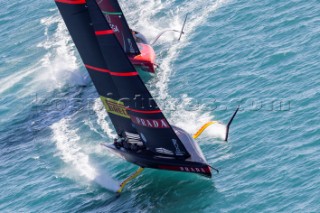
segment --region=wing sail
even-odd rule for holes
[[[140,55],[140,51],[134,38],[123,13],[119,4],[117,0],[96,0],[97,3],[105,18],[108,22],[110,26],[113,30],[116,36],[124,51],[128,54],[136,55]]]
[[[83,61],[102,100],[114,126],[119,136],[122,136],[124,132],[138,134],[147,149],[158,155],[162,155],[185,158],[188,158],[190,155],[159,108],[144,84],[122,48],[114,32],[109,25],[95,0],[55,0],[57,5]]]
[[[87,69],[94,85],[100,97],[117,132],[120,135],[123,131],[136,132],[135,128],[133,128],[131,120],[124,106],[123,102],[117,100],[121,98],[111,77],[108,72],[108,68],[105,62],[95,35],[93,27],[91,25],[91,20],[85,4],[85,0],[56,0],[56,4],[62,16],[72,38],[76,46],[84,64],[86,64]],[[100,69],[95,69],[92,67],[98,68]]]
[[[190,156],[186,149],[168,122],[145,86],[140,77],[121,47],[114,33],[108,23],[103,17],[104,17],[95,0],[87,0],[88,9],[99,45],[105,61],[110,71],[111,77],[117,88],[120,95],[125,102],[126,108],[134,126],[144,142],[146,144],[147,148],[156,153],[164,154],[162,150],[166,150],[166,154],[183,157],[188,157]]]

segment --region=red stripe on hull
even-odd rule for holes
[[[101,31],[95,31],[95,35],[107,35],[115,33],[112,31],[114,30],[103,30]]]
[[[136,72],[125,72],[121,73],[117,72],[113,72],[107,69],[100,68],[88,65],[85,64],[85,67],[89,69],[101,72],[108,73],[111,75],[116,76],[125,77],[136,76],[139,74]]]
[[[86,2],[86,0],[55,0],[55,2],[63,3],[68,4],[85,4]]]

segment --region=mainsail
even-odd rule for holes
[[[56,3],[67,27],[72,38],[76,46],[84,64],[100,68],[100,72],[90,69],[88,69],[89,74],[104,105],[112,122],[115,127],[117,133],[121,134],[124,129],[135,132],[135,130],[132,126],[132,123],[125,109],[121,110],[121,102],[113,101],[121,98],[109,73],[103,71],[107,71],[107,66],[101,53],[101,51],[92,27],[90,18],[86,7],[85,6],[85,0],[56,0]]]
[[[115,34],[123,49],[127,54],[137,55],[141,54],[130,29],[123,13],[117,0],[96,0],[97,3],[104,16],[108,22],[110,27],[113,29],[114,33]]]
[[[184,158],[190,157],[190,155],[157,105],[125,53],[122,48],[112,29],[106,20],[96,1],[94,0],[55,0],[57,5],[83,61],[102,100],[114,126],[117,132],[120,137],[127,132],[139,134],[147,149],[159,155],[166,155]]]

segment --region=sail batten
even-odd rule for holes
[[[84,0],[54,0],[57,2],[68,4],[84,4],[87,2]]]
[[[95,35],[104,35],[113,34],[114,33],[113,30],[101,30],[99,31],[95,31]]]
[[[137,76],[138,74],[139,73],[135,71],[131,72],[113,72],[107,69],[96,67],[89,65],[85,64],[85,67],[92,70],[100,72],[109,73],[110,75],[117,76],[121,76],[125,77],[132,76]]]
[[[144,114],[155,114],[162,113],[162,111],[160,110],[140,110],[129,108],[125,108],[128,110],[134,112],[136,112]]]

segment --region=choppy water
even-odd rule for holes
[[[192,1],[170,0],[166,1],[152,0],[121,1],[130,25],[144,33],[151,40],[165,28],[180,28],[185,14],[190,13],[185,35],[181,42],[175,42],[174,35],[166,34],[155,47],[161,68],[154,79],[147,82],[152,94],[160,99],[169,121],[193,133],[205,122],[214,119],[226,123],[237,104],[241,104],[241,110],[232,127],[229,144],[213,137],[218,132],[211,128],[199,140],[202,149],[210,164],[220,169],[220,174],[208,179],[193,175],[153,170],[147,170],[127,187],[120,198],[114,200],[114,193],[117,183],[136,169],[134,165],[129,164],[107,152],[99,143],[111,141],[114,133],[93,87],[86,78],[86,72],[70,39],[53,1],[1,1],[0,16],[0,117],[0,212],[209,212],[320,212],[320,121],[319,117],[320,99],[320,20],[319,16],[320,6],[318,0],[268,1],[221,0],[217,1],[196,0]]]

